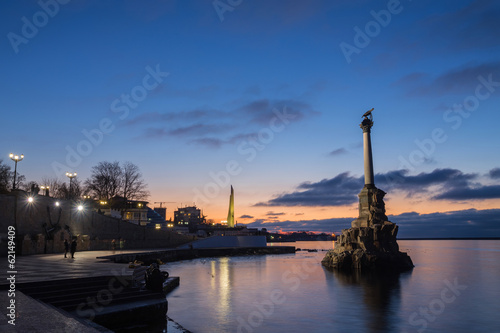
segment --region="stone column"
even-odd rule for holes
[[[363,130],[363,139],[364,161],[364,169],[365,187],[369,188],[374,187],[374,181],[373,162],[372,157],[371,138],[370,134],[371,132],[371,128],[373,125],[373,121],[366,116],[360,125]]]

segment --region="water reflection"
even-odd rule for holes
[[[333,274],[339,283],[344,286],[353,286],[361,287],[363,291],[363,301],[369,314],[369,318],[363,318],[368,332],[382,332],[399,331],[396,318],[400,312],[401,302],[401,294],[400,279],[406,279],[411,275],[411,271],[403,273],[391,272],[378,272],[362,273],[358,272],[348,273],[337,271],[330,271],[325,269],[325,274]]]
[[[231,311],[231,292],[234,280],[233,275],[233,265],[231,265],[229,257],[223,257],[216,261],[212,260],[210,263],[211,283],[211,293],[215,294],[218,301],[216,304],[215,311],[219,317],[223,320],[228,317]]]

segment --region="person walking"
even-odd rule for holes
[[[77,245],[76,240],[73,240],[71,244],[71,258],[74,258],[74,254],[76,251],[76,247]]]
[[[69,244],[66,238],[64,241],[64,250],[65,248],[64,258],[67,258],[67,254],[69,251]]]

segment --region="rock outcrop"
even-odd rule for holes
[[[375,224],[369,227],[356,227],[348,229],[344,229],[338,239],[333,250],[328,251],[321,263],[326,267],[344,271],[362,271],[385,270],[404,271],[412,268],[413,264],[411,259],[405,252],[400,252],[396,239],[398,229],[397,225],[388,221],[379,224]]]
[[[375,186],[365,186],[359,194],[359,217],[353,221],[351,229],[344,229],[338,238],[333,250],[328,251],[321,263],[328,268],[346,271],[358,270],[356,271],[368,271],[381,269],[386,270],[402,271],[410,269],[414,266],[410,257],[405,252],[400,252],[396,238],[398,230],[398,225],[388,221],[385,212],[385,205],[383,199],[385,192],[376,188]]]

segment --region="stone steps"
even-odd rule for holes
[[[150,321],[165,321],[168,305],[165,292],[153,292],[133,284],[132,277],[114,276],[98,276],[94,277],[69,279],[24,283],[19,283],[16,287],[25,294],[35,299],[69,313],[74,316],[84,320],[90,320],[109,328],[114,328],[139,322]],[[164,284],[164,289],[167,293],[179,285],[179,277],[169,277]]]

